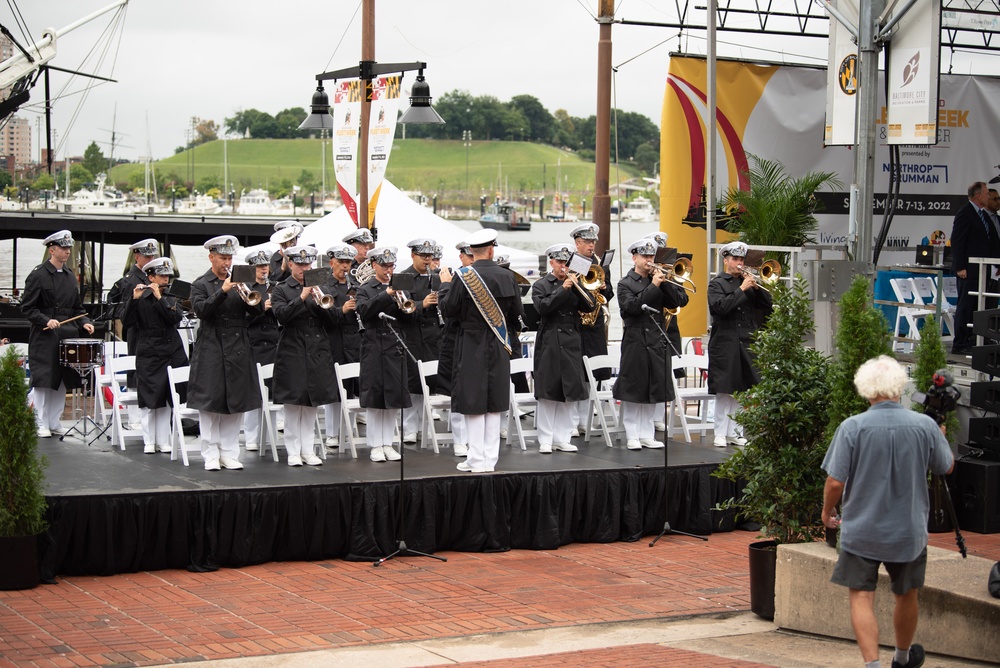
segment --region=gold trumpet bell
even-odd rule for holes
[[[759,270],[760,279],[765,283],[769,285],[775,284],[781,277],[781,266],[778,260],[768,260],[762,264]]]

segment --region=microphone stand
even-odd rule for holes
[[[403,420],[403,406],[399,408],[400,428],[399,490],[397,501],[396,548],[393,552],[375,561],[372,566],[377,567],[396,556],[419,556],[431,558],[446,562],[447,558],[437,555],[421,552],[408,548],[403,537],[404,529],[404,480],[405,445],[402,438]],[[417,360],[405,343],[403,339],[390,320],[386,319],[385,324],[397,340],[397,349],[400,354],[400,381],[404,376],[407,355],[416,364]]]
[[[707,541],[707,537],[672,529],[668,520],[669,498],[667,491],[668,471],[668,455],[669,447],[668,440],[665,434],[663,453],[663,467],[664,525],[662,530],[648,546],[653,547],[659,539],[666,535],[682,535]],[[662,347],[664,352],[663,371],[664,383],[669,382],[668,369],[671,349],[679,355],[670,341],[664,328],[660,323],[659,318],[661,314],[648,313],[649,318],[660,333],[663,343]]]

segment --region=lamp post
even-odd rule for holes
[[[465,148],[466,160],[466,196],[468,196],[469,186],[469,152],[472,142],[472,137],[471,130],[463,130],[463,144]]]
[[[171,209],[172,213],[176,213],[176,187],[171,187],[171,192],[172,196],[171,201]]]

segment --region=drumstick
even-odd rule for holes
[[[87,314],[85,313],[66,320],[60,321],[59,324],[60,326],[87,316]],[[43,328],[43,331],[49,330],[51,328],[47,326]]]

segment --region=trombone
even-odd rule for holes
[[[693,263],[687,257],[679,257],[673,265],[669,265],[650,263],[653,270],[663,272],[669,280],[685,290],[693,293],[697,293],[696,286],[690,277],[693,272]]]
[[[778,261],[772,259],[764,262],[759,268],[742,266],[741,270],[744,276],[753,279],[756,285],[766,291],[770,292],[770,287],[774,286],[781,277],[781,266]]]
[[[606,303],[606,299],[599,292],[601,285],[604,281],[604,271],[600,265],[594,264],[588,270],[586,274],[579,274],[575,272],[569,272],[575,278],[574,285],[575,289],[583,296],[587,299],[591,312],[594,312]]]
[[[257,291],[251,290],[245,283],[231,283],[243,301],[250,306],[255,306],[261,303],[262,299],[262,295]],[[232,269],[227,267],[227,277],[231,278],[232,274]]]

